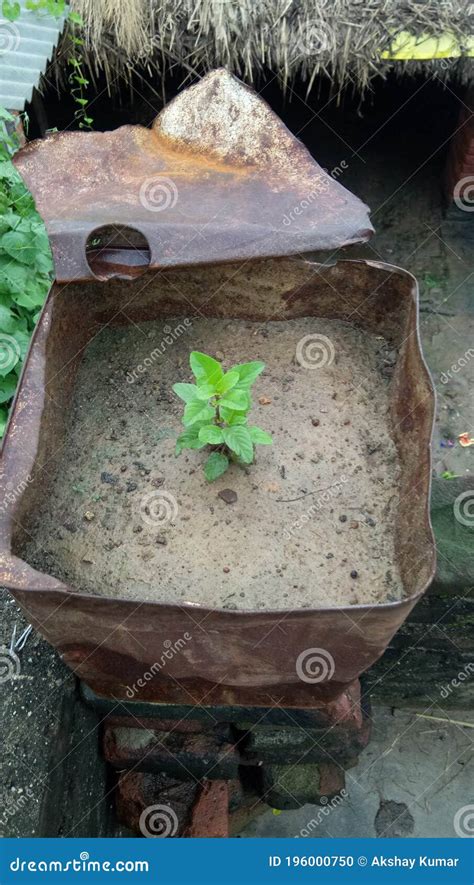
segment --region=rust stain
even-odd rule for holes
[[[158,116],[152,129],[128,125],[107,133],[64,132],[29,144],[15,156],[14,162],[34,196],[52,243],[57,281],[95,279],[85,255],[85,243],[95,230],[105,225],[123,225],[139,231],[148,241],[151,268],[293,254],[299,252],[335,248],[367,239],[372,233],[367,206],[324,172],[302,144],[287,129],[262,99],[225,70],[216,70],[176,97]],[[106,276],[128,276],[121,266],[131,258],[125,254]]]

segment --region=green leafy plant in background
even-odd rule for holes
[[[53,265],[50,247],[43,221],[35,209],[34,200],[11,161],[21,142],[15,128],[17,119],[7,110],[0,106],[0,439],[4,434],[8,413],[8,408],[15,391],[30,338],[53,278]],[[76,105],[75,118],[79,128],[91,129],[93,121],[88,112],[88,101],[83,93],[89,82],[84,76],[82,56],[83,41],[79,30],[82,26],[82,18],[76,13],[68,11],[67,18],[70,25],[71,53],[68,59],[71,71],[69,78],[71,93]],[[26,9],[39,15],[43,13],[59,18],[66,12],[66,0],[27,0]],[[13,23],[22,14],[22,8],[16,0],[1,0],[0,6],[2,17]]]
[[[176,383],[172,389],[186,403],[182,420],[185,429],[178,438],[176,444],[176,455],[180,454],[184,449],[200,449],[211,445],[212,450],[204,466],[204,472],[208,481],[213,481],[225,473],[232,461],[245,465],[253,463],[256,444],[272,445],[272,436],[257,426],[248,426],[248,414],[252,406],[251,387],[265,367],[264,362],[256,361],[237,365],[225,372],[220,363],[208,355],[195,351],[190,354],[190,364],[196,383]]]
[[[16,120],[8,111],[0,108],[0,438],[4,433],[8,412],[8,405],[14,394],[30,338],[51,283],[53,272],[53,263],[48,239],[43,222],[36,210],[33,199],[11,161],[11,157],[19,147],[19,139],[14,128]]]
[[[80,129],[92,129],[93,120],[88,109],[89,101],[84,92],[90,81],[85,77],[84,70],[83,53],[84,41],[80,34],[84,23],[79,13],[67,10],[67,18],[69,29],[70,53],[68,57],[68,63],[71,70],[68,79],[70,86],[70,93],[76,105],[75,118]],[[65,0],[26,0],[25,9],[37,13],[39,17],[43,13],[55,18],[60,18],[65,14],[67,7]],[[20,17],[22,10],[20,4],[14,0],[1,0],[2,16],[9,21],[13,22]]]

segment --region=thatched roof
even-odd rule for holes
[[[453,53],[462,56],[473,48],[468,36],[474,33],[474,3],[469,0],[314,0],[72,0],[72,8],[81,14],[85,24],[89,66],[94,71],[105,70],[110,85],[117,81],[117,76],[129,77],[131,70],[143,68],[158,75],[176,66],[184,67],[193,77],[223,65],[249,83],[257,82],[262,74],[275,74],[285,89],[297,76],[311,86],[318,74],[326,73],[338,88],[352,83],[356,89],[365,89],[372,78],[395,65],[398,70],[437,72],[442,78],[461,77],[468,80],[472,72],[472,59],[452,58]],[[427,44],[428,52],[415,53],[422,61],[395,61],[381,58],[401,32],[423,41],[433,37],[444,42]],[[448,58],[432,61],[434,54],[446,54]]]

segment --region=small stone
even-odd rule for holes
[[[272,400],[268,397],[264,395],[263,395],[261,396],[260,396],[258,401],[260,405],[266,405],[271,404]]]
[[[326,555],[326,559],[330,559],[334,558],[334,554],[330,553],[327,553]]]
[[[359,524],[358,521],[352,520],[350,523],[350,528],[353,529],[357,529],[359,528]]]
[[[339,516],[339,520],[342,524],[343,523],[347,522],[347,516],[344,514],[343,514]]]
[[[104,483],[110,484],[112,485],[117,484],[119,478],[107,472],[102,472],[101,475],[101,481]]]
[[[344,426],[350,425],[351,423],[350,419],[346,419],[343,423]]]
[[[311,422],[314,427],[316,427],[320,425],[320,421],[319,418],[313,417],[312,419],[311,417]]]
[[[230,572],[230,568],[226,566],[224,567],[223,568],[223,572],[227,574]]]
[[[157,544],[165,546],[167,543],[167,537],[161,534],[156,537],[156,542]]]
[[[126,490],[127,492],[131,492],[137,489],[137,483],[136,483],[132,481],[128,481],[126,485]]]
[[[84,556],[82,559],[83,562],[89,564],[93,564],[93,560],[90,557]]]
[[[84,519],[85,519],[90,522],[91,521],[95,518],[95,514],[91,511],[86,511],[84,514]]]
[[[266,490],[269,492],[273,493],[278,492],[280,488],[278,484],[274,482],[267,483]]]
[[[369,515],[366,519],[366,524],[372,527],[373,527],[376,525],[376,521],[371,517]]]
[[[350,575],[352,579],[356,579],[358,576],[358,572],[356,570],[352,570],[350,574]]]
[[[226,488],[222,490],[218,493],[218,497],[222,499],[225,503],[229,505],[235,503],[238,498],[237,494],[234,490]]]
[[[164,484],[165,478],[163,477],[158,477],[153,479],[152,478],[151,485],[157,488]],[[192,472],[191,470],[190,473]]]
[[[305,453],[301,451],[297,451],[299,452],[296,452],[296,457],[301,460],[304,460],[305,458]]]

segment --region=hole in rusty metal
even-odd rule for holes
[[[116,277],[127,279],[132,279],[146,272],[150,264],[151,256],[149,244],[146,238],[139,230],[123,225],[107,225],[95,229],[90,233],[86,242],[86,258],[90,269],[96,278],[100,280],[106,280]]]

